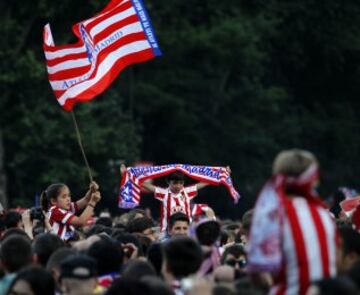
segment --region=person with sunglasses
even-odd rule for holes
[[[221,266],[215,269],[213,276],[215,281],[219,283],[232,283],[236,280],[242,278],[246,276],[246,267],[247,263],[246,254],[245,250],[242,244],[237,243],[227,247],[221,257]]]
[[[234,244],[226,248],[221,258],[221,264],[223,265],[227,265],[233,267],[238,270],[244,272],[247,263],[246,254],[245,250],[242,244]]]

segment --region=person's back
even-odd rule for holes
[[[283,238],[282,243],[283,258],[285,264],[281,271],[274,290],[286,290],[291,294],[305,294],[310,282],[337,275],[336,274],[336,248],[335,244],[336,236],[336,227],[332,220],[330,215],[326,209],[301,197],[297,197],[284,200],[285,215],[283,221],[282,234]]]
[[[309,152],[301,150],[290,150],[279,153],[274,162],[272,178],[268,181],[260,194],[255,210],[251,230],[249,248],[249,272],[258,273],[269,271],[273,273],[274,281],[270,294],[305,294],[311,281],[318,280],[336,275],[336,241],[337,237],[335,224],[326,208],[318,197],[314,189],[318,181],[318,166],[316,158]]]
[[[22,236],[15,234],[16,235],[10,236],[1,242],[1,246],[0,257],[2,266],[4,269],[6,274],[0,281],[0,295],[5,294],[12,281],[15,279],[16,273],[26,266],[30,264],[32,259],[31,246],[30,241],[26,238]]]
[[[171,239],[164,243],[163,248],[163,254],[164,256],[162,268],[162,274],[166,283],[171,286],[175,293],[180,294],[181,292],[181,286],[180,281],[190,276],[195,274],[199,269],[203,260],[203,256],[200,245],[194,240],[188,237],[176,237]]]
[[[64,244],[62,240],[57,235],[50,233],[43,233],[39,235],[38,235],[35,239],[32,246],[34,257],[37,263],[42,266],[45,267],[49,258],[53,252],[54,252],[59,248],[60,248],[65,245]]]
[[[88,250],[87,254],[97,262],[98,276],[98,284],[104,288],[108,288],[117,277],[118,279],[123,262],[124,256],[124,252],[122,248],[115,241],[103,239],[92,244]]]

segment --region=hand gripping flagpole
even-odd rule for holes
[[[93,180],[93,178],[91,170],[85,153],[82,142],[81,136],[78,125],[76,119],[74,111],[71,111],[71,113],[75,128],[77,137],[78,143],[80,147],[80,149],[82,153],[83,157],[88,173],[90,180],[91,183]]]

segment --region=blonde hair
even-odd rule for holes
[[[273,175],[278,174],[283,174],[291,176],[298,176],[306,170],[313,164],[318,165],[318,162],[314,154],[308,151],[299,149],[292,149],[290,150],[285,150],[279,153],[276,157],[273,163]]]

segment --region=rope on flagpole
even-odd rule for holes
[[[91,183],[93,180],[93,178],[91,170],[85,153],[82,142],[81,136],[78,125],[76,119],[75,114],[72,110],[71,113],[75,128],[78,142],[84,159],[85,165],[86,165],[90,180]]]

